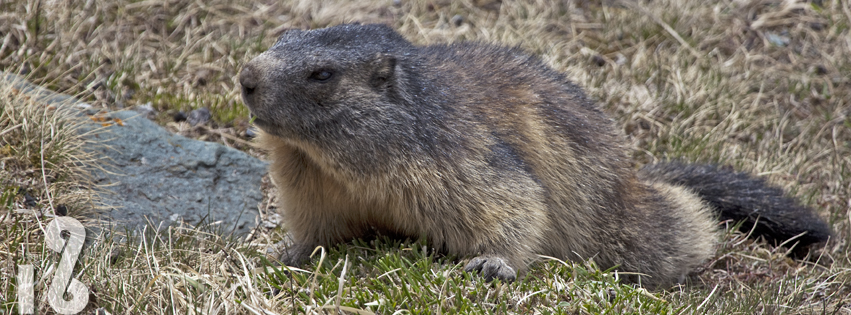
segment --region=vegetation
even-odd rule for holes
[[[315,28],[353,21],[387,23],[418,44],[475,40],[517,46],[537,55],[580,85],[625,129],[640,163],[666,159],[721,163],[764,176],[813,207],[832,224],[836,239],[804,261],[786,258],[786,248],[748,239],[729,222],[715,257],[684,286],[653,292],[618,283],[616,272],[600,270],[592,262],[574,263],[542,258],[525,277],[513,283],[484,283],[480,277],[461,271],[465,257],[441,257],[416,240],[405,242],[382,239],[352,243],[318,252],[313,264],[287,272],[265,264],[265,248],[282,238],[282,230],[261,228],[247,239],[224,239],[211,227],[174,227],[125,239],[120,231],[105,230],[88,243],[74,273],[92,291],[87,313],[99,308],[114,314],[244,313],[248,314],[339,313],[466,313],[612,314],[625,313],[702,314],[851,314],[851,256],[848,242],[851,231],[851,49],[851,3],[847,0],[615,0],[611,1],[499,0],[234,1],[150,0],[70,1],[0,1],[0,68],[107,110],[149,104],[159,113],[157,121],[178,133],[237,146],[261,157],[262,153],[240,144],[250,123],[240,99],[237,76],[240,66],[270,46],[288,28]],[[85,167],[101,163],[79,149],[93,144],[75,132],[77,122],[67,107],[47,106],[4,83],[0,88],[0,314],[16,313],[16,264],[35,265],[37,314],[51,311],[44,295],[59,255],[44,247],[43,229],[61,204],[75,218],[96,209],[94,186],[86,181]],[[215,117],[211,126],[192,128],[171,118],[174,113],[207,106]]]

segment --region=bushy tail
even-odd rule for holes
[[[764,179],[713,165],[696,165],[673,162],[665,162],[645,166],[639,172],[639,178],[650,181],[661,181],[686,187],[692,190],[715,209],[721,220],[743,221],[741,230],[746,232],[753,229],[753,236],[762,236],[770,242],[778,244],[805,232],[802,236],[789,243],[798,242],[797,249],[804,250],[812,244],[825,242],[831,234],[828,225],[811,209],[801,205],[794,199],[786,196],[782,189],[769,185]],[[797,250],[795,254],[805,254]]]

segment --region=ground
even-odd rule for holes
[[[602,313],[851,314],[851,259],[848,242],[851,223],[851,1],[712,0],[500,1],[489,0],[243,1],[210,0],[16,1],[0,1],[0,70],[22,74],[49,88],[71,94],[106,110],[147,104],[157,111],[156,121],[179,133],[210,141],[218,141],[263,157],[249,146],[247,110],[240,100],[237,76],[240,66],[270,46],[284,29],[320,27],[353,21],[387,23],[418,45],[473,40],[517,46],[539,57],[580,85],[625,129],[639,164],[665,159],[720,163],[763,176],[809,205],[830,222],[836,237],[824,249],[801,261],[785,257],[786,249],[751,240],[731,222],[714,258],[686,285],[653,292],[618,283],[616,273],[599,270],[590,262],[580,264],[544,259],[525,278],[511,284],[485,283],[478,277],[462,272],[463,258],[436,256],[423,243],[376,240],[327,249],[312,264],[290,274],[262,267],[266,246],[282,238],[280,229],[261,230],[248,240],[225,239],[210,232],[216,227],[193,229],[179,227],[120,243],[105,237],[85,248],[74,274],[92,290],[87,313],[101,308],[112,313],[332,313],[337,309],[351,313],[486,313],[597,314]],[[16,264],[32,263],[36,269],[36,304],[40,313],[50,309],[43,299],[50,267],[60,256],[44,248],[42,229],[61,204],[73,217],[97,210],[81,164],[104,162],[80,154],[79,146],[90,145],[76,137],[69,117],[25,97],[9,87],[0,87],[0,167],[0,240],[0,292],[1,314],[15,313]],[[198,128],[173,120],[176,114],[204,107],[211,109],[214,121]],[[269,218],[275,210],[273,197],[260,207]]]

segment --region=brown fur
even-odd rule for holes
[[[711,255],[716,237],[714,220],[709,207],[685,187],[638,178],[620,130],[573,84],[535,58],[514,49],[471,43],[415,47],[384,25],[345,25],[321,30],[288,32],[274,46],[247,64],[240,75],[245,100],[262,131],[257,144],[269,152],[272,176],[278,188],[286,226],[296,243],[283,262],[298,265],[316,245],[328,246],[378,232],[424,238],[437,249],[464,257],[472,257],[467,270],[481,270],[487,278],[512,279],[540,254],[569,260],[592,259],[603,268],[612,267],[644,275],[628,279],[649,286],[666,285],[678,281]],[[323,81],[323,70],[332,75]]]

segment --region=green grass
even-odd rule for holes
[[[577,263],[547,260],[533,265],[529,273],[514,283],[484,283],[480,277],[461,271],[467,257],[441,257],[421,243],[390,240],[360,241],[325,250],[328,254],[292,274],[264,263],[266,248],[283,238],[283,230],[261,228],[248,239],[235,240],[219,237],[214,228],[179,227],[125,239],[118,233],[104,235],[88,246],[75,270],[92,290],[94,298],[86,312],[102,307],[114,314],[251,313],[334,313],[339,300],[340,309],[387,314],[423,313],[612,314],[851,314],[851,259],[848,242],[851,231],[851,57],[851,7],[847,0],[801,1],[759,0],[550,1],[546,0],[506,1],[357,1],[110,1],[7,1],[0,4],[0,70],[21,73],[51,89],[77,95],[99,108],[114,109],[150,103],[160,113],[156,120],[177,133],[212,141],[221,141],[263,157],[241,141],[249,122],[236,79],[240,66],[270,46],[285,29],[322,27],[352,21],[387,23],[417,44],[475,40],[517,46],[538,56],[581,86],[621,125],[635,148],[633,156],[641,163],[673,158],[702,162],[717,162],[764,176],[815,209],[831,223],[836,239],[808,259],[795,262],[784,255],[786,249],[744,238],[747,231],[725,233],[714,258],[684,286],[652,292],[618,283],[616,274],[597,269],[591,261]],[[15,313],[15,264],[33,263],[39,280],[59,256],[45,249],[41,232],[56,205],[67,204],[74,217],[94,209],[92,190],[80,165],[93,163],[77,149],[86,143],[72,135],[74,121],[10,91],[0,86],[0,227],[0,304],[0,314]],[[195,128],[171,120],[172,113],[207,107],[215,117],[209,126]],[[49,310],[41,295],[50,281],[42,279],[36,285],[38,313]],[[784,47],[770,43],[768,34],[784,34],[790,41]],[[26,206],[25,193],[35,198],[36,206]],[[450,22],[457,14],[464,18],[460,27]]]
[[[640,289],[618,284],[613,274],[600,271],[592,264],[578,265],[561,261],[552,261],[540,264],[519,281],[507,284],[499,282],[488,283],[476,275],[461,271],[464,265],[451,257],[435,257],[426,244],[383,240],[368,242],[360,242],[334,249],[324,258],[324,251],[313,272],[269,272],[267,282],[280,292],[281,303],[293,305],[301,311],[308,311],[319,308],[332,308],[338,305],[379,313],[392,313],[398,310],[405,310],[413,314],[432,314],[443,312],[472,314],[517,312],[528,313],[539,310],[552,314],[584,313],[601,314],[605,313],[618,314],[642,309],[654,313],[673,313],[672,305]],[[309,291],[292,290],[305,287],[313,289]],[[338,290],[343,283],[343,291]]]

